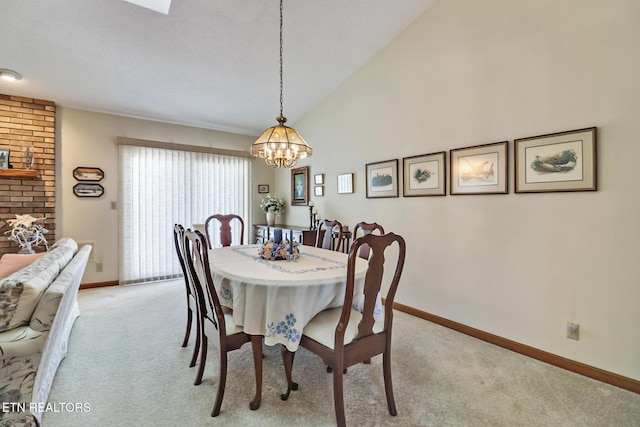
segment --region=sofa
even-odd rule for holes
[[[77,294],[91,249],[88,244],[79,250],[76,242],[69,238],[60,238],[47,252],[25,267],[0,280],[0,356],[2,364],[0,368],[0,426],[40,426],[43,411],[48,410],[47,400],[57,368],[66,354],[69,336],[75,320],[78,315]]]

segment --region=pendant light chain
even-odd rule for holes
[[[267,165],[271,167],[283,167],[290,168],[294,166],[299,159],[304,159],[312,155],[313,150],[299,134],[292,128],[284,125],[287,120],[283,115],[283,0],[280,0],[280,92],[280,115],[276,119],[278,125],[266,129],[258,139],[251,145],[251,154],[255,157],[264,158]]]
[[[283,0],[280,0],[280,117],[283,117]]]

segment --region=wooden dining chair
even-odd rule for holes
[[[364,235],[376,232],[376,231],[381,235],[385,234],[384,229],[380,224],[374,223],[360,222],[354,226],[353,232],[353,236],[354,242],[359,236],[360,230]],[[361,246],[358,256],[364,259],[368,259],[370,254],[370,250],[367,244]]]
[[[342,224],[338,221],[325,219],[318,225],[316,236],[316,246],[325,249],[332,249],[340,252],[342,244]],[[337,235],[334,241],[333,233],[335,229]],[[324,225],[324,235],[321,231]]]
[[[232,221],[235,220],[239,222],[240,230],[239,239],[235,239],[242,245],[244,236],[244,221],[240,216],[233,214],[215,214],[208,217],[205,222],[205,231],[209,249],[213,249],[212,235],[210,235],[210,231],[209,222],[216,221],[220,224],[219,231],[219,238],[221,246],[230,246],[233,240],[232,231]]]
[[[349,252],[345,297],[342,307],[325,310],[318,314],[304,327],[300,345],[321,357],[325,364],[329,365],[333,371],[333,382],[334,402],[337,425],[341,427],[346,426],[343,393],[343,369],[380,354],[383,354],[383,375],[388,411],[394,417],[397,413],[393,393],[391,369],[391,353],[393,314],[393,302],[403,268],[406,249],[405,240],[400,236],[393,233],[382,235],[368,234],[356,239]],[[361,312],[352,307],[355,288],[355,268],[359,250],[365,243],[370,247],[371,255],[365,275],[364,291],[365,301]],[[384,322],[375,322],[374,313],[377,295],[382,288],[385,259],[389,262],[393,257],[388,255],[386,250],[393,246],[397,246],[394,275],[388,287],[384,309]],[[280,396],[284,401],[289,395],[290,390],[295,389],[291,376],[294,357],[294,352],[283,351],[282,355],[287,379],[287,390]]]
[[[226,385],[227,367],[227,357],[228,353],[239,348],[247,342],[251,341],[253,352],[256,383],[256,393],[250,404],[250,409],[257,409],[260,404],[261,394],[262,356],[261,337],[247,335],[240,326],[235,325],[232,314],[225,313],[222,308],[213,282],[209,265],[207,243],[207,238],[198,231],[187,230],[184,234],[185,238],[184,248],[187,260],[186,264],[193,280],[199,304],[202,330],[200,364],[197,379],[197,383],[201,382],[207,356],[208,343],[210,339],[216,344],[219,352],[219,378],[218,389],[211,417],[219,415]]]
[[[185,335],[183,340],[182,347],[187,347],[194,319],[196,324],[196,333],[195,344],[193,354],[190,362],[189,367],[195,366],[200,345],[201,332],[200,329],[200,317],[196,292],[185,263],[186,255],[184,251],[184,236],[185,230],[183,226],[175,223],[173,232],[174,236],[174,243],[177,255],[184,277],[186,291],[187,309],[187,322]]]

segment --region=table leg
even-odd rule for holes
[[[253,355],[254,363],[255,376],[256,388],[256,393],[254,399],[250,403],[250,409],[255,410],[259,408],[261,403],[262,385],[262,359],[263,355],[262,350],[262,336],[258,335],[251,335],[251,343]]]
[[[293,390],[298,390],[298,384],[292,381],[292,369],[295,352],[290,351],[283,345],[281,350],[282,358],[284,366],[286,379],[287,382],[286,389],[281,393],[280,398],[283,400],[287,400],[292,389]]]

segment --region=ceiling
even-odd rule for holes
[[[279,113],[279,2],[275,0],[172,0],[167,14],[144,7],[144,1],[102,0],[67,0],[45,1],[1,0],[0,5],[0,67],[18,71],[24,78],[13,83],[0,80],[0,93],[55,101],[60,106],[254,135],[273,125]],[[292,125],[325,97],[436,2],[431,0],[285,0],[284,5],[284,114]]]

